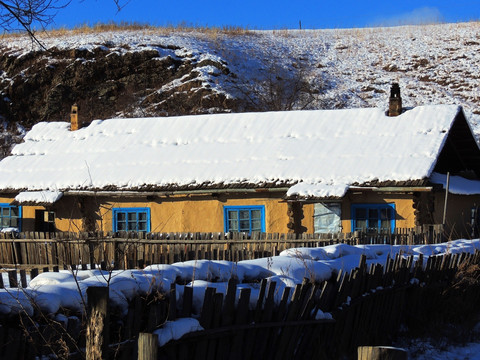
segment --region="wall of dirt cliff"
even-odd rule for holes
[[[176,53],[174,47],[164,48],[165,53],[172,52],[171,56],[160,55],[158,50],[135,51],[122,53],[112,51],[104,45],[88,50],[77,49],[69,50],[32,51],[20,56],[12,56],[6,48],[0,52],[0,118],[13,134],[18,126],[28,129],[39,121],[68,121],[71,105],[77,102],[82,121],[88,121],[122,116],[135,117],[198,114],[210,112],[224,112],[235,107],[235,101],[226,94],[213,90],[201,73],[208,70],[212,78],[216,76],[230,76],[230,72],[224,63],[208,60],[208,64],[187,54],[183,55]]]

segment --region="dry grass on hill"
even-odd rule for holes
[[[210,36],[215,36],[220,34],[231,35],[245,35],[252,32],[247,28],[236,26],[228,26],[216,27],[204,26],[181,23],[176,25],[156,26],[144,23],[134,22],[107,22],[109,23],[86,24],[78,25],[71,29],[64,27],[48,30],[36,31],[35,35],[40,38],[44,36],[51,37],[56,37],[83,34],[91,34],[104,32],[127,31],[137,31],[146,32],[154,34],[167,35],[179,32],[192,32],[203,33]],[[4,38],[25,36],[25,32],[16,32],[12,33],[3,33],[0,38]]]

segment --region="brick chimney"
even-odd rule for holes
[[[71,112],[70,116],[71,124],[70,130],[73,131],[74,131],[78,130],[81,126],[81,124],[78,118],[78,108],[77,104],[73,104],[71,108]]]
[[[397,116],[401,114],[402,112],[402,101],[400,93],[400,88],[398,83],[393,83],[391,89],[390,97],[389,99],[389,103],[388,116]]]

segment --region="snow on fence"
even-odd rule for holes
[[[307,279],[293,288],[283,287],[280,303],[275,301],[278,289],[275,282],[263,280],[258,284],[258,296],[253,307],[250,298],[253,293],[250,288],[240,289],[235,279],[230,279],[225,292],[217,291],[213,283],[206,287],[199,312],[196,303],[194,289],[184,285],[181,297],[177,297],[178,287],[173,283],[168,293],[153,293],[133,298],[126,312],[115,311],[114,307],[109,308],[109,331],[98,333],[109,334],[104,340],[109,346],[97,349],[101,353],[98,358],[140,359],[136,345],[141,333],[154,333],[158,338],[157,359],[290,359],[321,358],[336,359],[355,356],[357,347],[378,344],[389,345],[402,324],[412,328],[420,323],[440,326],[454,316],[451,312],[459,310],[445,304],[452,304],[453,295],[471,317],[469,304],[477,304],[480,297],[478,287],[465,293],[455,288],[445,300],[446,289],[452,288],[456,274],[467,265],[480,265],[480,251],[472,253],[450,253],[439,256],[429,256],[425,266],[422,255],[415,262],[413,256],[405,257],[400,254],[388,259],[385,265],[375,264],[367,265],[366,256],[362,255],[358,266],[348,272],[340,271],[334,278],[318,283],[312,283]],[[85,332],[86,320],[82,315],[66,310],[64,314],[46,316],[38,312],[31,318],[21,314],[0,320],[0,359],[27,358],[51,354],[70,359],[83,358],[89,334]],[[97,339],[96,344],[103,343]]]
[[[20,233],[0,233],[0,265],[4,267],[33,266],[87,266],[93,267],[100,265],[104,268],[112,267],[120,269],[140,267],[151,264],[171,264],[175,262],[200,259],[238,261],[278,255],[283,250],[294,247],[317,247],[341,243],[352,245],[367,244],[381,244],[402,245],[443,243],[445,239],[441,225],[412,228],[396,228],[392,234],[370,234],[361,232],[329,234],[300,234],[256,233],[249,234],[243,233],[106,233],[40,233],[36,232]]]

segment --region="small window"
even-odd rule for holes
[[[150,232],[150,208],[113,208],[113,231],[117,232],[122,231],[145,232]]]
[[[351,215],[352,231],[376,232],[385,233],[393,233],[395,226],[395,204],[353,204],[351,208]]]
[[[265,232],[265,223],[264,206],[224,206],[224,226],[225,232],[245,232],[249,233],[254,232]]]
[[[336,233],[341,232],[341,203],[315,203],[314,206],[314,233]]]
[[[56,231],[55,222],[55,212],[51,211],[43,210],[36,209],[38,210],[35,210],[35,223],[34,227],[35,231],[46,232],[54,232]]]
[[[19,232],[21,229],[21,207],[16,206],[12,206],[9,204],[5,204],[1,203],[0,206],[0,229],[12,228],[16,228]]]

